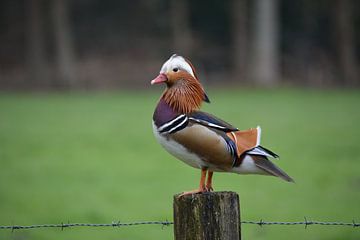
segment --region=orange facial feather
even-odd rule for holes
[[[166,103],[170,105],[173,109],[179,113],[186,114],[199,109],[204,98],[205,93],[199,81],[192,76],[186,72],[179,72],[170,76],[169,77],[169,81],[168,86],[162,96]]]

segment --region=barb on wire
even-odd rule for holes
[[[161,225],[163,228],[170,225],[174,224],[173,222],[166,220],[164,221],[143,221],[131,222],[123,223],[119,221],[114,221],[111,223],[70,223],[50,224],[25,225],[16,225],[0,226],[0,230],[3,229],[11,229],[11,231],[22,229],[48,228],[59,228],[63,231],[65,228],[76,227],[122,227],[144,225]],[[352,222],[335,222],[313,221],[309,221],[305,216],[303,221],[284,222],[278,221],[265,221],[261,219],[258,221],[241,221],[241,224],[248,224],[257,225],[261,227],[265,225],[283,225],[287,226],[296,225],[304,225],[306,229],[308,225],[336,226],[342,226],[359,227],[360,223],[356,223],[354,219]]]

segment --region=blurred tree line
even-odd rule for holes
[[[0,7],[0,89],[103,89],[130,86],[146,86],[151,78],[155,76],[163,62],[174,52],[186,56],[196,64],[201,80],[210,84],[226,83],[267,86],[290,85],[298,85],[324,87],[352,87],[360,85],[359,70],[360,35],[359,30],[360,19],[359,14],[360,1],[352,0],[300,0],[296,1],[266,0],[193,1],[187,0],[138,0],[130,1],[110,0],[106,1],[94,0],[1,0]]]

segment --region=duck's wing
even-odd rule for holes
[[[192,113],[188,117],[190,122],[194,122],[202,125],[209,128],[218,130],[224,132],[223,136],[226,140],[229,145],[236,146],[236,155],[239,157],[244,153],[251,150],[258,151],[254,149],[259,146],[260,142],[260,137],[261,131],[260,127],[254,128],[247,130],[241,130],[241,131],[237,128],[226,122],[210,114],[201,111],[197,111]]]
[[[197,112],[193,112],[188,116],[189,120],[197,123],[207,127],[212,128],[226,132],[238,131],[238,129],[230,124],[208,113],[200,111],[195,111]]]

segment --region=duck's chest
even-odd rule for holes
[[[168,105],[161,99],[156,108],[153,117],[153,129],[154,135],[157,140],[169,153],[191,166],[196,168],[200,168],[204,166],[204,163],[198,155],[190,151],[185,147],[174,139],[172,136],[173,133],[181,131],[187,126],[188,122],[188,117],[185,115],[177,113]]]

